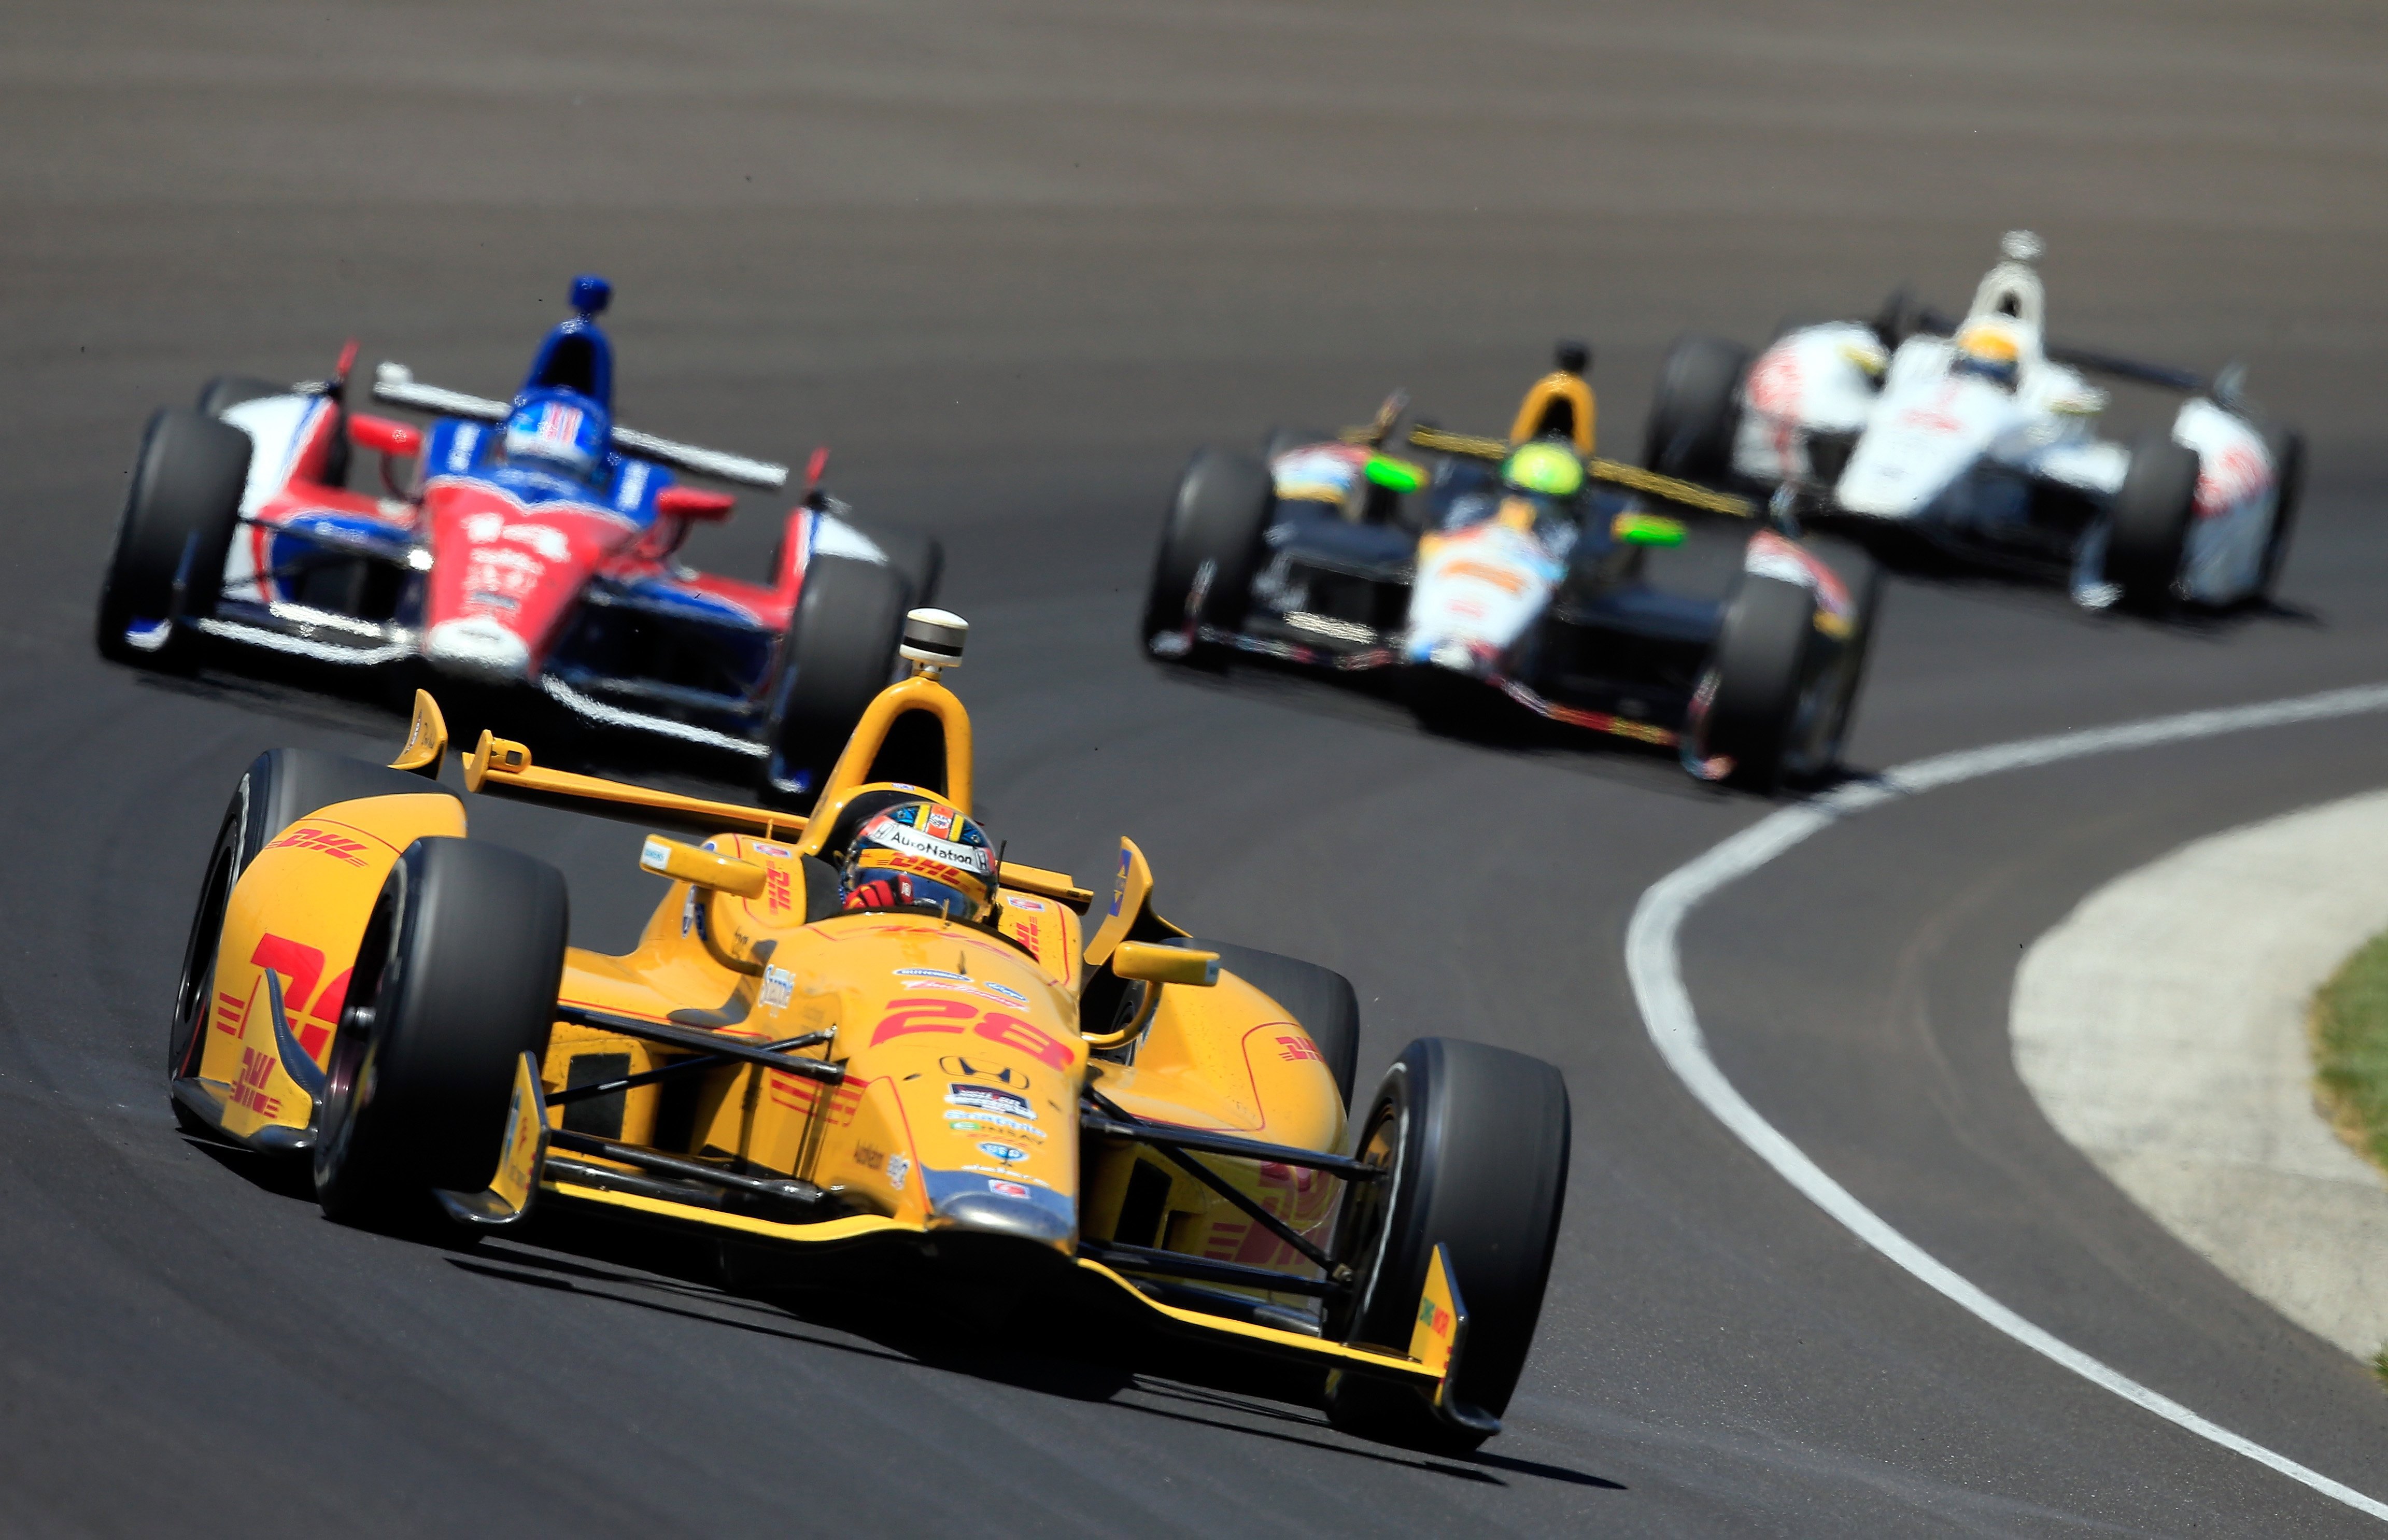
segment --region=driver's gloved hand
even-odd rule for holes
[[[850,910],[894,908],[901,902],[896,885],[886,880],[873,880],[857,885],[846,897],[843,905],[844,910]]]

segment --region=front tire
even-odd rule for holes
[[[1729,605],[1693,709],[1689,757],[1703,761],[1727,761],[1722,777],[1731,783],[1763,794],[1773,791],[1789,767],[1803,695],[1814,670],[1811,655],[1821,640],[1814,629],[1815,598],[1808,587],[1784,579],[1747,575]]]
[[[2200,473],[2197,452],[2160,435],[2146,435],[2134,444],[2128,471],[2112,506],[2104,576],[2119,589],[2123,605],[2151,614],[2170,606],[2177,595]]]
[[[244,431],[195,411],[169,407],[153,414],[137,452],[124,508],[99,597],[95,633],[97,649],[108,659],[166,668],[187,668],[194,660],[197,639],[183,623],[212,616],[248,472],[252,442]],[[127,633],[136,624],[144,626],[146,645],[136,645]]]
[[[200,1029],[207,1018],[226,910],[234,885],[267,843],[307,815],[340,803],[381,795],[442,794],[437,783],[414,773],[315,750],[281,747],[260,755],[246,769],[230,800],[210,856],[184,953],[167,1046],[167,1070],[170,1080],[198,1074]],[[178,1122],[189,1132],[205,1133],[209,1129],[177,1100],[172,1102]]]
[[[1434,1246],[1447,1247],[1469,1327],[1452,1393],[1464,1405],[1497,1417],[1505,1410],[1522,1369],[1538,1319],[1562,1213],[1569,1169],[1571,1117],[1565,1082],[1556,1066],[1509,1050],[1450,1038],[1412,1042],[1388,1072],[1358,1127],[1357,1154],[1391,1171],[1388,1179],[1350,1187],[1338,1228],[1340,1255],[1354,1271],[1353,1292],[1327,1322],[1333,1339],[1406,1350]],[[1365,1438],[1445,1453],[1465,1453],[1486,1436],[1446,1423],[1416,1391],[1346,1374],[1329,1391],[1327,1413],[1335,1426]]]
[[[1260,561],[1263,535],[1275,506],[1274,480],[1266,465],[1250,454],[1206,449],[1198,452],[1182,477],[1175,502],[1165,519],[1143,613],[1140,642],[1153,656],[1189,662],[1209,651],[1191,632],[1202,625],[1229,631],[1239,628],[1249,605],[1251,585]]]
[[[1659,474],[1699,481],[1719,481],[1728,477],[1742,412],[1740,392],[1751,361],[1748,349],[1725,339],[1694,336],[1677,339],[1662,361],[1645,429],[1644,465]]]
[[[332,1049],[314,1162],[316,1197],[327,1216],[344,1223],[384,1226],[420,1214],[435,1189],[476,1193],[489,1185],[499,1160],[516,1065],[525,1051],[543,1056],[553,1018],[569,923],[565,881],[552,866],[502,846],[433,836],[413,841],[392,868],[366,925],[346,1008]]]
[[[909,579],[890,565],[819,555],[808,566],[798,606],[785,640],[780,693],[769,721],[763,791],[765,798],[799,811],[810,808],[869,705],[891,681],[909,598]]]

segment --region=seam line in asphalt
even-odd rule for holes
[[[2114,1394],[2224,1448],[2243,1456],[2374,1518],[2388,1520],[2388,1506],[2237,1433],[2121,1373],[2026,1319],[1929,1254],[1859,1201],[1761,1115],[1725,1076],[1711,1056],[1683,977],[1679,942],[1682,926],[1698,904],[1834,823],[1875,806],[1988,776],[2095,756],[2388,709],[2388,684],[2372,684],[2242,706],[2210,709],[2017,741],[1926,757],[1772,813],[1670,873],[1643,893],[1629,923],[1624,949],[1630,983],[1652,1043],[1679,1079],[1732,1133],[1809,1200],[1902,1269],[1999,1331]]]

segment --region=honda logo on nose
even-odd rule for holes
[[[1016,1090],[1026,1090],[1029,1077],[1023,1072],[1004,1065],[984,1063],[959,1056],[947,1056],[940,1059],[940,1068],[950,1076],[1002,1086]]]

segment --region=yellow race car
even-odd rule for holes
[[[463,765],[468,793],[541,800],[645,824],[641,865],[671,882],[635,948],[616,957],[568,947],[565,879],[536,859],[466,836],[466,802],[437,782],[448,738],[436,703],[420,694],[406,746],[388,768],[290,748],[260,755],[235,790],[208,867],[183,967],[169,1045],[172,1106],[191,1133],[310,1160],[318,1201],[335,1220],[382,1226],[441,1213],[467,1228],[505,1227],[549,1204],[706,1231],[748,1270],[820,1287],[905,1273],[984,1293],[1066,1292],[1168,1333],[1316,1368],[1321,1401],[1339,1427],[1409,1446],[1466,1450],[1496,1431],[1529,1350],[1559,1222],[1569,1161],[1569,1096],[1554,1066],[1485,1045],[1429,1037],[1409,1045],[1365,1102],[1348,1104],[1359,1016],[1350,984],[1327,970],[1266,952],[1194,940],[1156,913],[1146,859],[1124,838],[1111,890],[1100,900],[1065,875],[985,855],[966,902],[921,901],[905,876],[958,825],[972,828],[972,723],[939,673],[959,664],[966,623],[927,609],[908,618],[904,652],[914,672],[878,695],[837,761],[809,819],[553,770],[486,732]],[[941,739],[925,785],[874,778],[898,722],[908,764]]]

